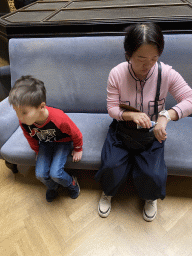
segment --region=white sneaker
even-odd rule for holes
[[[98,208],[98,212],[100,216],[105,218],[106,216],[107,218],[111,210],[111,200],[112,196],[106,196],[103,191],[99,202]]]
[[[144,220],[149,221],[153,221],[155,218],[157,214],[157,200],[146,200],[145,203],[143,211],[143,216]]]

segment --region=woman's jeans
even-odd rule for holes
[[[39,148],[39,152],[37,158],[36,167],[36,171],[35,169],[37,179],[38,179],[47,186],[48,189],[55,190],[58,188],[59,184],[63,186],[64,187],[68,187],[72,182],[72,178],[69,174],[64,171],[64,167],[67,160],[67,156],[71,153],[72,146],[71,142],[40,142]]]

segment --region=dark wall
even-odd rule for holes
[[[14,4],[17,10],[18,9],[19,9],[36,1],[38,0],[14,0]]]
[[[5,14],[10,12],[9,3],[8,5],[8,0],[0,0],[0,16],[5,15]]]

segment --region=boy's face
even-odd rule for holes
[[[38,123],[39,120],[40,122],[41,117],[42,107],[41,104],[38,108],[30,106],[13,106],[13,107],[16,112],[18,118],[21,122],[22,123],[28,125],[32,125],[34,123]]]

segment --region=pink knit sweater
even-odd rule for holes
[[[127,62],[123,62],[118,65],[112,69],[109,75],[107,89],[107,106],[109,115],[113,118],[118,120],[122,120],[122,116],[123,110],[119,106],[120,102],[126,104],[136,108],[141,111],[146,113],[150,118],[154,111],[154,101],[156,93],[157,80],[158,72],[158,67],[157,63],[154,65],[148,74],[145,81],[139,81],[136,76],[135,76],[130,64]],[[158,105],[158,111],[165,109],[165,101],[168,91],[176,99],[177,103],[173,108],[178,114],[179,118],[185,117],[192,113],[192,90],[179,73],[175,71],[172,67],[161,62],[162,70],[162,76],[160,94]]]

